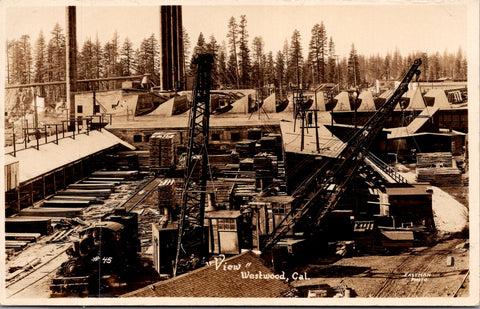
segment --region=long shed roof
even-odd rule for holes
[[[58,145],[52,142],[40,146],[38,151],[35,147],[22,150],[16,152],[16,158],[19,163],[19,182],[21,183],[40,176],[56,169],[64,165],[71,163],[100,151],[120,144],[131,150],[136,148],[125,142],[105,129],[98,131],[90,131],[89,135],[84,134],[76,135],[75,139],[71,138],[66,138],[60,139]],[[6,162],[13,160],[11,155],[6,155]]]

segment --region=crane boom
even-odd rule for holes
[[[322,168],[316,170],[302,185],[303,189],[298,194],[305,198],[303,205],[297,208],[292,209],[272,232],[265,239],[262,245],[262,250],[267,250],[271,248],[282,238],[303,218],[307,216],[313,220],[313,225],[318,227],[327,213],[334,209],[346,190],[350,180],[355,174],[368,152],[368,150],[374,140],[383,127],[386,120],[393,112],[395,107],[400,100],[403,94],[408,91],[408,85],[416,74],[417,80],[421,72],[417,69],[421,64],[421,59],[416,59],[394,93],[386,102],[367,122],[362,128],[355,132],[347,142],[345,147],[328,169]]]

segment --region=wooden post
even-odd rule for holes
[[[45,123],[44,127],[45,137],[45,144],[49,143],[48,142],[47,133],[47,126]]]
[[[56,129],[56,143],[58,146],[58,124],[55,124],[55,129],[56,127],[55,131]]]
[[[44,200],[46,196],[46,187],[45,180],[45,176],[42,176],[42,185],[43,193],[42,191],[43,195],[42,194],[43,198]]]
[[[63,186],[65,189],[66,185],[66,167],[64,167],[63,170]]]
[[[321,152],[320,151],[319,142],[318,125],[317,114],[317,110],[314,111],[315,123],[315,127],[316,139],[316,143],[317,153]]]
[[[31,204],[33,207],[34,201],[33,186],[33,182],[31,182],[30,185],[30,194]]]
[[[53,175],[53,188],[55,194],[57,192],[56,187],[56,173],[54,170]]]
[[[16,139],[14,131],[13,134],[13,156],[16,157]]]
[[[66,89],[67,105],[70,109],[69,114],[69,130],[75,131],[75,93],[77,90],[77,65],[76,58],[77,54],[76,35],[76,6],[67,6],[66,9],[66,82]]]

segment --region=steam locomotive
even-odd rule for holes
[[[61,293],[103,293],[108,287],[118,287],[123,285],[137,268],[137,254],[140,250],[140,242],[138,236],[138,217],[136,213],[128,213],[123,209],[116,209],[113,213],[107,214],[99,222],[79,232],[80,240],[73,242],[73,246],[66,250],[69,259],[60,266],[55,278],[51,279],[50,287],[52,294]]]

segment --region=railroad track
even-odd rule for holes
[[[31,270],[24,275],[17,278],[13,281],[5,285],[7,296],[9,298],[14,296],[31,287],[52,273],[57,270],[60,265],[66,259],[62,255],[65,251],[71,244],[70,243],[66,243],[62,245],[53,253],[51,258]]]
[[[159,178],[152,178],[144,184],[128,199],[122,204],[118,207],[121,208],[125,208],[127,212],[129,212],[135,209],[139,203],[141,203],[144,199],[150,195],[150,193],[156,189],[158,185],[163,179]]]
[[[423,250],[417,254],[413,254],[407,257],[398,267],[393,270],[377,292],[374,297],[418,297],[424,295],[425,292],[432,288],[426,283],[422,279],[430,280],[434,278],[427,277],[423,278],[422,274],[429,275],[436,274],[435,277],[449,275],[443,272],[439,273],[435,271],[436,266],[443,264],[446,257],[454,252],[458,241],[454,241],[447,244],[440,244],[440,248],[436,249],[427,249]],[[419,275],[418,280],[412,280],[408,277],[399,277],[394,274],[403,274],[401,273]],[[465,276],[462,283],[455,293],[456,295],[466,279],[467,276]],[[399,296],[399,292],[404,294],[400,295]]]

